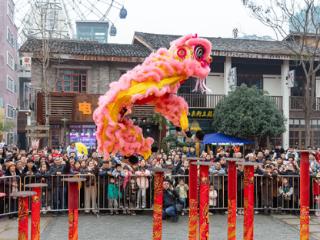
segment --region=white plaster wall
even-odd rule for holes
[[[320,97],[320,79],[318,76],[316,79],[316,96],[317,98]]]
[[[224,74],[218,73],[210,73],[206,80],[206,85],[212,92],[211,94],[217,94],[222,95],[225,93],[224,88]],[[207,93],[210,94],[209,92]]]
[[[281,87],[281,75],[263,75],[263,90],[268,92],[270,96],[282,96]]]

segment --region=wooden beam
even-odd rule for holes
[[[88,55],[83,55],[65,54],[51,53],[50,59],[64,59],[71,60],[90,61],[104,61],[115,62],[125,62],[136,63],[140,63],[144,61],[145,57],[130,57],[112,56],[108,56]],[[42,57],[40,53],[33,53],[33,56],[31,57],[41,59],[41,57]]]

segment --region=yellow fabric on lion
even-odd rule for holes
[[[182,76],[176,76],[174,77],[166,78],[162,80],[159,82],[149,81],[151,82],[133,82],[130,88],[126,90],[120,92],[114,102],[114,103],[109,105],[110,115],[113,121],[117,122],[118,115],[123,103],[128,103],[130,98],[135,95],[140,94],[145,94],[148,89],[152,87],[156,87],[156,88],[160,89],[165,86],[172,85],[174,85],[181,80]]]

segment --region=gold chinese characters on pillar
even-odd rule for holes
[[[80,102],[78,105],[79,110],[82,114],[86,115],[90,115],[92,114],[92,110],[91,103],[86,102],[84,101],[85,102]]]

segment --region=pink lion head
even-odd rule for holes
[[[184,64],[184,68],[187,72],[187,77],[194,77],[203,80],[207,77],[210,71],[211,56],[211,43],[207,39],[199,38],[195,35],[190,34],[173,41],[171,44],[169,51],[175,59],[180,61]]]

